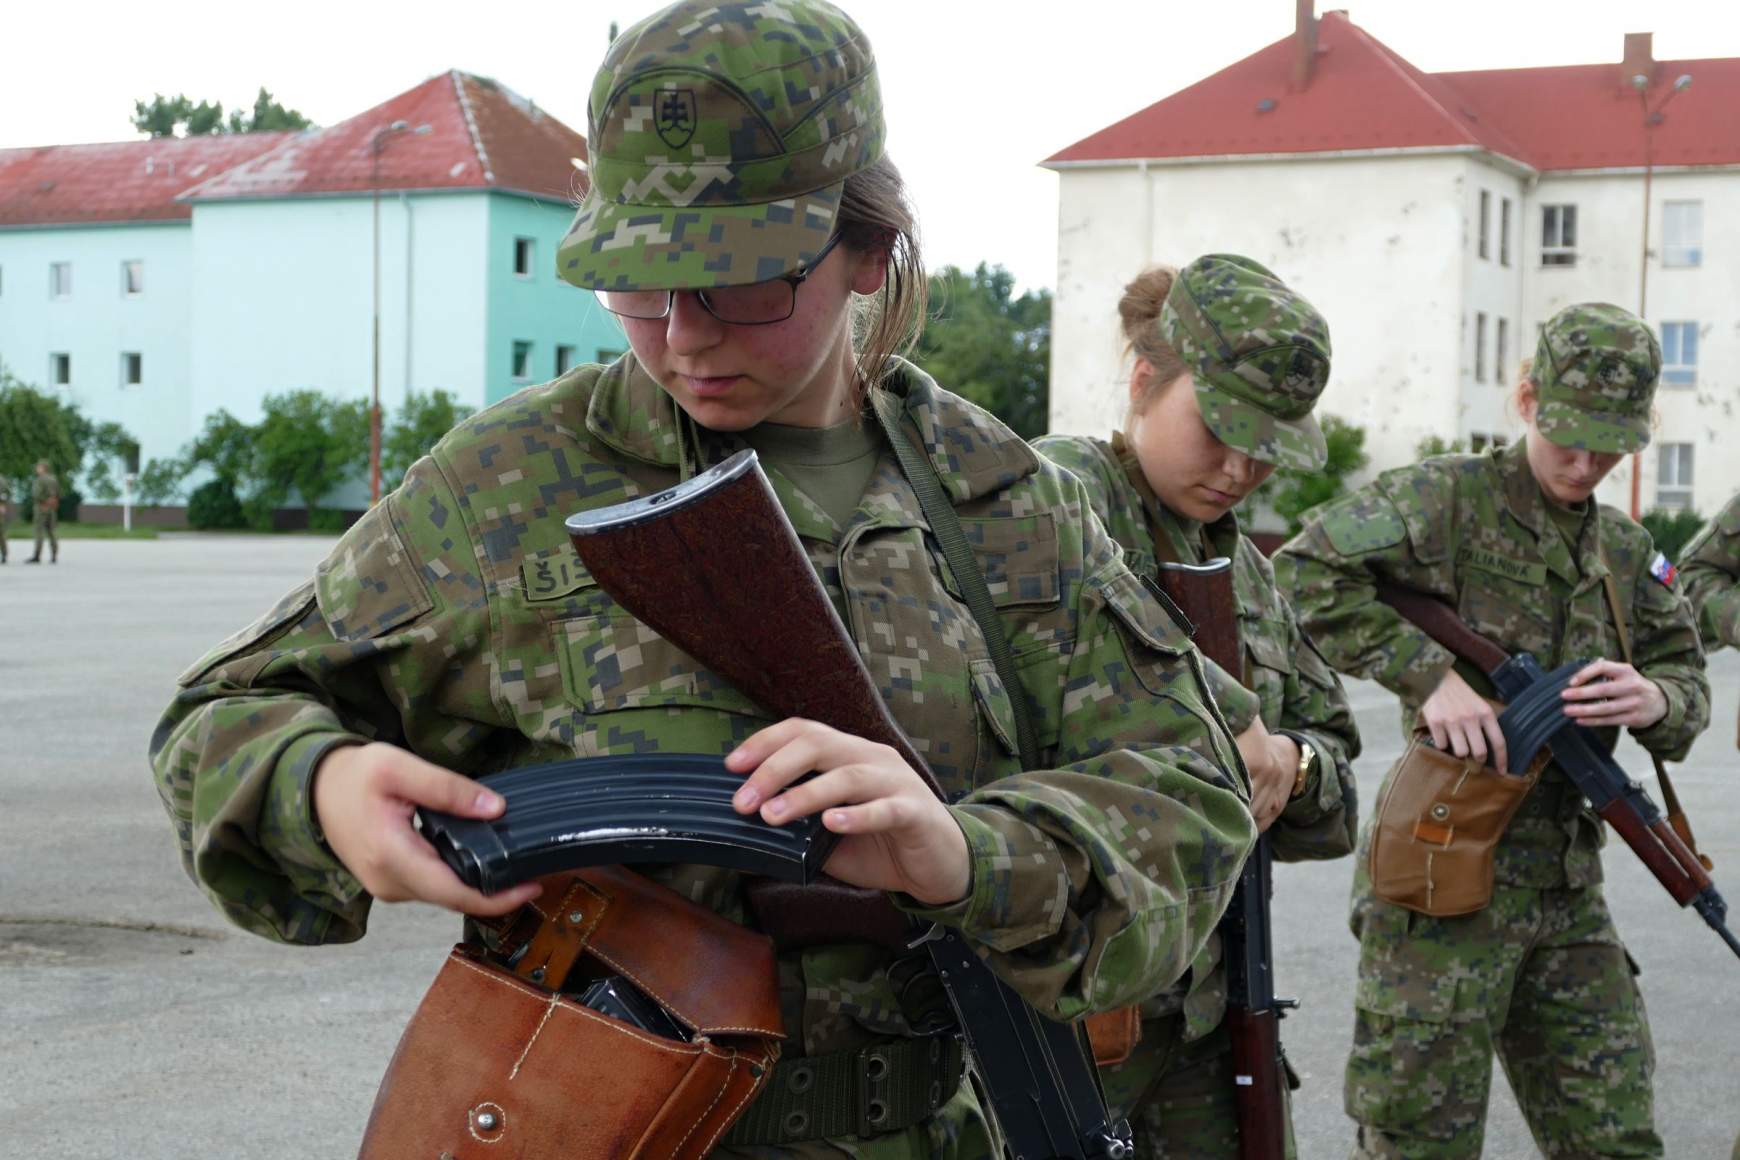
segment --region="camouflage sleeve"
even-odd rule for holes
[[[1712,651],[1727,646],[1740,648],[1740,495],[1736,495],[1715,518],[1706,525],[1683,553],[1679,569],[1685,595],[1694,609],[1705,649]]]
[[[401,539],[395,512],[420,485],[409,484],[354,525],[311,579],[294,590],[261,619],[215,648],[180,677],[179,691],[154,733],[150,754],[158,790],[176,829],[184,868],[219,909],[236,925],[267,938],[305,944],[351,941],[363,935],[371,899],[326,845],[315,823],[309,791],[314,770],[333,746],[379,740],[403,743],[405,721],[428,706],[436,669],[407,658],[415,645],[437,641],[449,656],[486,633],[478,612],[438,609]],[[455,720],[446,732],[455,750],[431,759],[453,761],[476,728]]]
[[[1376,597],[1377,582],[1388,580],[1447,599],[1454,599],[1452,568],[1437,552],[1418,553],[1416,540],[1435,545],[1454,511],[1448,488],[1415,485],[1405,488],[1407,512],[1379,480],[1319,510],[1300,533],[1279,549],[1274,560],[1277,582],[1296,613],[1298,624],[1337,671],[1374,680],[1389,690],[1416,703],[1428,697],[1455,662],[1451,653]]]
[[[1661,688],[1669,705],[1665,716],[1652,727],[1631,731],[1636,741],[1662,760],[1682,760],[1710,718],[1710,692],[1695,616],[1689,602],[1674,589],[1656,579],[1649,569],[1655,553],[1653,545],[1638,553],[1637,575],[1633,577],[1632,620],[1632,661],[1637,670]]]
[[[1039,1009],[1064,1020],[1138,1000],[1171,984],[1191,965],[1228,903],[1241,866],[1255,839],[1243,769],[1230,734],[1204,695],[1199,656],[1147,589],[1118,560],[1107,541],[1082,588],[1077,637],[1064,675],[1061,701],[1053,694],[1054,718],[1041,724],[1054,768],[1008,777],[975,790],[953,809],[973,853],[973,884],[967,897],[952,907],[914,912],[960,928],[982,945],[993,967]]]
[[[1298,625],[1295,615],[1283,599],[1295,671],[1287,679],[1281,720],[1270,728],[1283,728],[1305,736],[1318,754],[1318,767],[1301,796],[1290,801],[1269,831],[1275,856],[1282,861],[1331,860],[1351,853],[1355,846],[1358,820],[1357,793],[1350,762],[1360,753],[1360,738],[1346,694],[1334,671]]]

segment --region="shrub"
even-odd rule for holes
[[[187,512],[188,526],[198,529],[239,529],[247,526],[247,521],[240,501],[232,484],[227,480],[221,478],[211,480],[194,489],[189,498]]]
[[[1663,509],[1652,509],[1642,515],[1640,522],[1649,531],[1657,549],[1671,561],[1677,561],[1681,553],[1702,528],[1705,520],[1695,512],[1689,509],[1671,511]]]

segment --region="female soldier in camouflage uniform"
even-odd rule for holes
[[[1358,752],[1358,734],[1338,679],[1300,631],[1263,554],[1242,532],[1233,509],[1282,462],[1312,470],[1324,463],[1324,439],[1310,411],[1328,378],[1328,329],[1316,311],[1258,264],[1237,256],[1209,255],[1175,273],[1169,266],[1149,269],[1128,285],[1118,308],[1133,364],[1126,429],[1107,441],[1079,436],[1047,436],[1035,446],[1084,482],[1097,513],[1138,574],[1158,575],[1157,558],[1191,564],[1221,555],[1233,559],[1245,682],[1260,699],[1260,715],[1238,739],[1253,781],[1252,813],[1283,860],[1330,859],[1352,852],[1356,808],[1350,761]],[[1102,1073],[1110,1101],[1132,1119],[1139,1154],[1150,1157],[1235,1158],[1239,1153],[1233,1074],[1224,1019],[1226,979],[1217,935],[1183,983],[1143,1002],[1143,1036],[1130,1060]],[[1210,340],[1210,327],[1217,327],[1226,347]]]
[[[525,391],[462,423],[275,610],[192,666],[153,741],[154,769],[189,871],[230,919],[266,937],[311,944],[360,938],[372,900],[420,899],[481,916],[511,912],[535,895],[532,884],[487,897],[462,886],[408,824],[413,805],[492,817],[502,804],[467,776],[553,759],[655,751],[722,754],[746,778],[735,805],[777,823],[816,813],[844,838],[826,868],[851,884],[888,890],[908,911],[957,926],[1026,998],[1059,1019],[1130,1002],[1176,980],[1205,945],[1254,838],[1235,742],[1209,698],[1190,642],[1126,568],[1074,479],[1042,460],[1004,426],[890,354],[921,316],[922,274],[900,180],[882,155],[883,124],[873,59],[857,26],[823,1],[687,0],[644,20],[613,43],[590,94],[591,187],[558,254],[558,272],[622,316],[632,353]],[[748,446],[762,450],[776,492],[894,714],[957,803],[943,806],[891,749],[802,720],[777,721],[613,603],[572,556],[562,518],[668,487]],[[920,1033],[889,977],[890,953],[867,941],[781,956],[785,1059],[828,1071],[865,1067],[863,1049],[885,1043],[894,1068],[940,1068],[935,1052],[901,1049]],[[728,1138],[721,1155],[981,1158],[991,1153],[982,1116],[957,1067],[899,1117],[833,1101]],[[1014,652],[1021,690],[998,682],[981,633],[938,560],[913,488],[864,412],[870,390],[894,396],[968,531]],[[647,871],[692,900],[747,923],[739,873],[674,864]],[[1013,749],[1012,695],[1030,699],[1046,767],[1023,771]],[[881,294],[884,318],[854,352],[853,307]]]
[[[1679,569],[1685,593],[1696,613],[1703,643],[1709,652],[1728,646],[1740,648],[1740,494],[1736,494],[1685,549]]]
[[[1323,510],[1277,556],[1277,572],[1305,626],[1337,669],[1376,680],[1401,696],[1405,726],[1429,729],[1434,746],[1505,767],[1506,755],[1485,678],[1373,597],[1377,581],[1393,582],[1453,602],[1466,624],[1510,652],[1531,652],[1546,669],[1593,656],[1563,693],[1565,712],[1611,749],[1620,726],[1663,759],[1681,758],[1708,719],[1708,691],[1695,626],[1646,530],[1589,497],[1622,456],[1646,446],[1661,351],[1646,324],[1616,306],[1567,307],[1548,322],[1516,400],[1528,427],[1524,441],[1483,455],[1442,456],[1392,471]],[[1352,925],[1361,942],[1354,1046],[1346,1069],[1345,1108],[1358,1123],[1358,1157],[1471,1157],[1479,1155],[1495,1049],[1541,1151],[1548,1156],[1660,1157],[1663,1149],[1653,1125],[1653,1052],[1633,964],[1614,928],[1601,892],[1600,821],[1559,769],[1549,764],[1498,842],[1492,900],[1473,915],[1434,919],[1373,897],[1363,857],[1354,885]],[[1635,664],[1624,661],[1611,605],[1623,610]]]

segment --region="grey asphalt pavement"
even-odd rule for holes
[[[286,948],[229,929],[184,876],[144,758],[150,733],[180,670],[303,578],[332,545],[328,537],[184,537],[145,541],[67,541],[60,565],[0,568],[0,1115],[0,1157],[39,1160],[230,1158],[337,1160],[353,1156],[379,1079],[405,1022],[458,930],[452,917],[418,905],[377,907],[368,938],[348,947]],[[1740,963],[1693,914],[1677,910],[1621,844],[1607,849],[1610,904],[1642,972],[1658,1053],[1658,1120],[1673,1160],[1724,1160],[1740,1125]],[[1278,867],[1276,897],[1279,989],[1305,1001],[1282,1027],[1290,1055],[1306,1082],[1294,1105],[1303,1160],[1346,1156],[1351,1132],[1339,1106],[1357,949],[1344,923],[1350,862]],[[1732,651],[1712,658],[1716,721],[1675,778],[1726,893],[1740,911],[1740,761],[1734,748],[1740,660]],[[1393,698],[1372,684],[1351,684],[1367,750],[1356,766],[1366,806],[1400,745]],[[1496,1078],[1485,1156],[1502,1159],[1536,1155],[1502,1078]],[[1627,740],[1620,755],[1630,769],[1648,771],[1642,752]]]

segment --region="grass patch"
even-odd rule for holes
[[[152,527],[136,527],[129,532],[119,524],[107,524],[62,522],[56,525],[56,534],[59,539],[79,540],[102,539],[120,539],[153,540],[158,538],[159,529]],[[34,530],[32,525],[27,523],[9,523],[6,529],[7,536],[14,552],[21,543],[28,549],[34,543]]]

